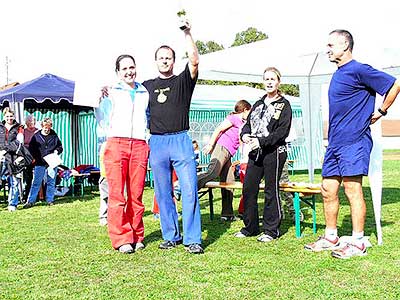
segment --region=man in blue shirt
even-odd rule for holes
[[[330,33],[327,47],[329,59],[338,66],[338,70],[333,74],[329,89],[329,118],[328,145],[322,169],[323,180],[321,189],[324,202],[324,210],[326,225],[325,234],[315,242],[305,245],[306,250],[317,252],[325,250],[332,250],[332,257],[345,259],[355,256],[363,256],[367,254],[364,239],[364,228],[366,213],[366,207],[362,189],[362,177],[368,175],[369,162],[372,145],[372,140],[369,126],[385,115],[400,91],[400,82],[395,77],[375,69],[368,65],[360,63],[352,59],[353,38],[349,31],[343,30],[335,30]],[[351,242],[339,244],[339,238],[337,232],[337,218],[339,210],[339,200],[338,193],[342,181],[346,196],[350,204],[353,230]],[[381,108],[374,112],[376,93],[386,96]]]

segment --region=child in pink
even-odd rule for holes
[[[247,117],[250,111],[251,107],[250,103],[245,100],[241,100],[236,103],[234,112],[228,115],[224,121],[216,128],[211,137],[208,145],[203,148],[203,152],[206,154],[211,154],[211,158],[207,168],[207,171],[198,175],[198,189],[203,188],[207,182],[213,180],[219,176],[221,182],[231,182],[235,181],[231,166],[231,159],[235,154],[239,146],[239,131]],[[222,202],[221,220],[226,221],[231,221],[235,219],[233,212],[232,202],[233,200],[233,191],[221,188]]]

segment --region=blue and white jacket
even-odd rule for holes
[[[97,119],[101,128],[104,130],[107,137],[120,137],[133,138],[142,140],[146,140],[147,138],[149,115],[148,105],[149,103],[149,94],[145,87],[142,84],[135,82],[135,88],[132,88],[124,82],[119,82],[108,89],[109,96],[102,99],[99,107],[95,111]]]

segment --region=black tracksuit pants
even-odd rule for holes
[[[247,236],[254,236],[260,234],[259,223],[258,201],[259,185],[264,175],[265,187],[264,191],[265,197],[262,226],[263,232],[274,238],[278,238],[280,234],[279,229],[282,217],[279,193],[279,181],[283,167],[287,157],[287,153],[285,147],[280,147],[271,152],[263,153],[256,163],[251,157],[249,160],[244,181],[243,192],[245,211],[244,209],[243,221],[245,226],[240,231]]]

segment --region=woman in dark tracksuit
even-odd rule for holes
[[[259,222],[258,206],[257,202],[259,190],[259,184],[264,176],[265,182],[265,198],[262,227],[263,234],[256,239],[261,242],[268,242],[278,238],[280,235],[279,229],[282,217],[281,212],[281,205],[279,195],[279,179],[287,156],[285,139],[288,135],[291,127],[292,113],[291,107],[289,101],[282,96],[278,90],[281,76],[279,71],[276,68],[270,67],[265,69],[263,77],[266,94],[260,100],[255,103],[241,132],[241,140],[249,145],[252,150],[249,155],[249,159],[243,187],[244,206],[245,208],[243,218],[244,226],[239,232],[235,233],[235,237],[242,238],[250,236],[255,236],[260,233]]]

